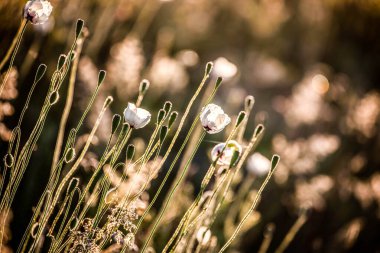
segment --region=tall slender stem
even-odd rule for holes
[[[0,63],[0,72],[9,59],[10,55],[11,57],[10,63],[8,69],[1,84],[0,85],[0,97],[1,97],[2,92],[9,76],[10,72],[12,66],[19,47],[21,40],[26,28],[28,20],[24,19],[21,23],[17,33],[14,39],[13,40],[11,45],[2,61]]]

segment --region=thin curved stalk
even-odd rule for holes
[[[276,250],[275,253],[283,253],[293,240],[295,236],[297,233],[306,222],[307,220],[307,215],[306,211],[305,211],[301,213],[301,214],[298,218],[294,224],[288,232],[283,240],[279,246]]]

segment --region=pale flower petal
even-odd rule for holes
[[[51,14],[53,8],[49,1],[45,0],[33,0],[27,2],[24,8],[24,18],[28,20],[33,24],[38,25],[36,24],[41,24],[46,22]]]
[[[209,134],[213,134],[221,132],[231,121],[230,117],[226,114],[224,112],[220,106],[213,104],[208,104],[207,106],[203,107],[200,115],[200,119],[203,127]]]
[[[212,149],[211,153],[211,157],[214,162],[218,157],[219,155],[219,159],[217,160],[217,164],[220,165],[225,165],[229,166],[231,164],[231,160],[235,151],[238,151],[241,155],[242,151],[242,148],[240,144],[233,140],[229,140],[227,147],[225,143],[222,143],[218,144]]]

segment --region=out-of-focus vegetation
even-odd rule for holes
[[[214,61],[213,82],[220,75],[225,79],[215,100],[230,115],[236,115],[243,107],[245,96],[252,94],[255,98],[255,105],[247,129],[246,140],[259,122],[266,126],[266,133],[257,151],[267,157],[274,153],[281,155],[281,161],[271,184],[267,187],[258,206],[243,234],[232,247],[235,252],[258,252],[265,234],[274,234],[268,252],[274,252],[297,219],[302,208],[309,208],[308,218],[288,247],[287,252],[380,252],[380,218],[380,138],[379,129],[380,107],[379,75],[380,57],[380,1],[374,0],[233,0],[177,0],[169,1],[147,0],[53,0],[53,16],[46,24],[27,27],[9,79],[0,101],[0,153],[2,158],[6,151],[11,129],[15,126],[39,64],[44,63],[48,65],[47,76],[52,76],[58,56],[70,48],[76,20],[80,18],[86,21],[86,38],[79,64],[72,111],[66,129],[74,128],[95,86],[99,69],[107,69],[107,78],[91,111],[87,129],[92,127],[107,95],[113,95],[115,100],[111,110],[119,113],[137,94],[140,81],[145,77],[152,83],[143,106],[154,111],[167,100],[173,101],[173,107],[183,111],[203,74],[203,67],[207,61]],[[65,103],[62,99],[49,115],[40,140],[12,207],[13,218],[10,222],[8,250],[16,248],[47,180],[53,156],[47,154],[53,150],[61,116]],[[163,222],[167,224],[176,223],[191,202],[191,195],[197,192],[210,157],[205,155],[196,157],[181,193],[175,196],[175,201],[181,205],[173,207]],[[0,0],[0,58],[4,55],[20,25],[24,1]],[[98,154],[107,141],[112,114],[108,111],[97,134],[93,149],[82,165],[81,176],[86,177],[97,162]],[[24,120],[24,132],[30,130],[33,126],[47,90],[47,78],[38,85]],[[235,225],[247,208],[244,204],[234,207],[233,198],[227,200],[233,207],[220,224],[216,224],[217,238],[224,241],[231,233],[227,227]],[[137,132],[133,141],[139,151],[147,140],[145,132]],[[170,237],[170,233],[161,233],[155,244],[162,248]],[[208,138],[201,148],[208,152],[214,140]],[[157,187],[164,173],[159,173],[157,182],[152,182],[151,192]],[[275,231],[266,231],[270,222],[275,225]],[[176,228],[165,226],[160,229],[164,231]],[[256,190],[261,178],[253,183]],[[249,203],[250,197],[251,191],[244,199]],[[248,178],[248,171],[240,175]],[[63,99],[67,88],[63,86]]]

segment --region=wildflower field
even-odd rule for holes
[[[301,253],[380,252],[380,7],[378,0],[134,0],[0,0],[0,253],[54,253],[183,252]]]

